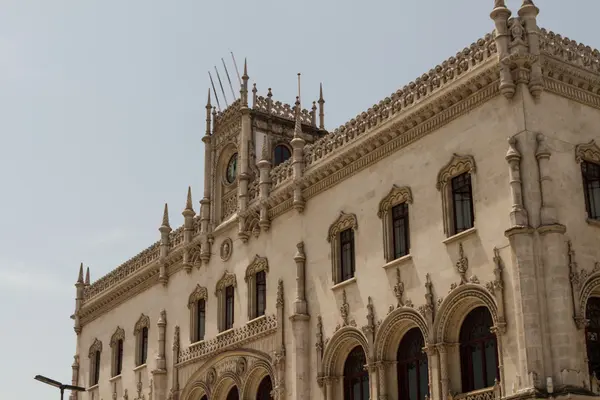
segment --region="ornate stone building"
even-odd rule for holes
[[[491,15],[495,30],[335,130],[325,129],[323,95],[307,110],[275,101],[270,88],[264,98],[251,86],[245,65],[240,98],[222,112],[216,112],[209,99],[206,110],[204,191],[197,216],[189,190],[181,227],[172,230],[165,205],[159,241],[93,283],[82,265],[76,285],[75,327],[77,342],[72,384],[85,386],[88,392],[70,395],[73,400],[315,399],[492,400],[503,398],[582,398],[596,395],[600,370],[600,52],[538,27],[538,7],[526,0],[513,17],[502,0],[496,0]]]

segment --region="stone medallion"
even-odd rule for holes
[[[233,247],[232,245],[232,241],[230,238],[226,238],[221,244],[220,249],[220,257],[222,261],[227,261],[231,256]]]

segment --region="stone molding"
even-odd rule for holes
[[[116,346],[118,341],[121,340],[125,341],[125,332],[123,328],[119,327],[117,327],[111,338],[110,343],[110,347],[113,348]]]
[[[102,352],[103,346],[101,341],[96,338],[95,338],[93,343],[92,344],[89,349],[88,356],[90,358],[94,357],[96,352],[97,351]]]
[[[576,145],[575,150],[575,158],[577,163],[580,163],[584,161],[600,164],[600,147],[596,144],[595,140],[591,140],[590,142]]]
[[[219,295],[227,286],[233,286],[235,289],[237,286],[237,282],[236,275],[233,273],[228,272],[230,271],[225,270],[222,277],[220,279],[216,284],[215,295]]]
[[[188,309],[192,308],[198,301],[203,300],[206,302],[208,299],[208,292],[207,288],[202,286],[199,284],[197,284],[196,287],[193,292],[189,295],[188,300]]]

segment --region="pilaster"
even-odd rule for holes
[[[163,308],[160,312],[160,316],[157,323],[158,331],[158,351],[156,359],[156,368],[152,372],[153,377],[152,381],[154,386],[153,391],[156,397],[154,400],[162,400],[166,399],[168,382],[167,381],[167,371],[165,353],[166,355],[166,329],[167,323],[166,312]]]

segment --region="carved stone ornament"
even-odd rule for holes
[[[232,240],[229,238],[225,238],[221,244],[220,249],[220,257],[222,261],[226,261],[229,260],[232,254],[233,248]]]
[[[268,258],[255,255],[254,260],[248,266],[246,270],[245,277],[245,281],[247,282],[249,277],[253,276],[257,273],[261,271],[269,272]]]
[[[459,243],[459,258],[456,263],[456,268],[458,272],[460,275],[461,280],[460,285],[464,284],[468,282],[466,275],[468,268],[468,258],[465,256],[463,247],[462,243]]]
[[[217,379],[217,372],[215,368],[213,367],[212,367],[207,371],[206,378],[206,383],[210,386],[214,385]]]
[[[283,280],[279,278],[278,282],[277,297],[276,302],[276,306],[279,310],[279,308],[283,308],[284,302],[283,282]]]
[[[358,224],[356,215],[352,213],[345,213],[341,211],[338,217],[330,227],[328,232],[327,241],[332,242],[340,232],[350,228],[354,230],[358,230]]]
[[[356,326],[356,322],[352,319],[351,319],[349,314],[350,310],[349,304],[347,301],[347,296],[345,288],[342,293],[342,304],[340,307],[340,315],[342,320],[342,324],[337,324],[336,331],[342,327],[349,326]]]
[[[94,356],[97,351],[102,352],[102,342],[100,341],[96,338],[93,343],[90,347],[88,354],[91,359]]]
[[[124,341],[125,337],[125,332],[123,328],[119,327],[117,327],[111,338],[110,345],[111,348],[115,347],[120,339]]]
[[[595,140],[592,140],[588,143],[580,144],[575,147],[575,154],[576,160],[579,164],[583,161],[593,162],[596,163],[600,163],[600,147],[596,144]]]
[[[378,211],[378,217],[381,218],[393,207],[398,204],[405,202],[411,205],[413,201],[412,192],[408,186],[399,187],[394,184],[389,193],[380,201]]]
[[[144,314],[141,314],[140,318],[139,318],[134,327],[134,335],[138,335],[144,327],[149,329],[150,325],[150,320],[148,316]]]
[[[394,294],[397,300],[397,307],[400,307],[404,306],[403,298],[404,292],[404,284],[401,279],[400,270],[399,268],[396,268],[396,283],[394,287]]]
[[[317,318],[316,341],[315,346],[318,353],[322,354],[324,348],[323,337],[323,327],[322,318],[319,314]]]
[[[237,360],[235,370],[236,368],[236,373],[238,377],[243,377],[247,370],[247,361],[245,357],[241,357]]]
[[[190,295],[188,299],[188,309],[190,308],[199,301],[202,300],[207,301],[208,297],[208,292],[206,287],[203,287],[198,284],[194,290]]]
[[[469,155],[459,155],[454,153],[451,159],[439,172],[437,177],[436,188],[440,190],[449,182],[451,178],[466,172],[475,173],[476,169],[475,161],[473,157]]]
[[[220,280],[217,282],[216,289],[216,293],[218,296],[218,293],[222,291],[225,287],[230,286],[237,287],[237,284],[236,275],[227,271],[224,271],[224,273]]]

